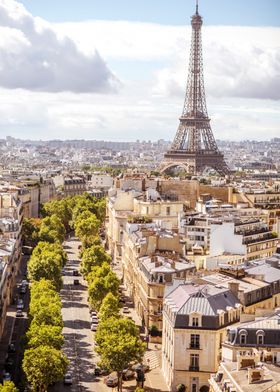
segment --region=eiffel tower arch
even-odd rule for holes
[[[219,150],[214,137],[210,124],[210,118],[208,117],[205,94],[204,83],[201,35],[202,19],[198,11],[198,0],[196,6],[196,12],[192,17],[192,36],[188,77],[185,99],[183,110],[175,137],[169,150],[164,154],[164,158],[160,166],[159,170],[163,172],[172,167],[178,166],[183,168],[190,174],[201,174],[206,167],[210,167],[217,171],[220,175],[228,175],[230,172],[223,155]]]

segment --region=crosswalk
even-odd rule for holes
[[[159,360],[158,353],[154,351],[146,351],[144,355],[144,361],[143,359],[144,364],[148,365],[150,369],[151,370],[156,368],[159,367]]]

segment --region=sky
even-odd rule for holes
[[[175,135],[185,96],[191,34],[190,19],[195,9],[195,0],[102,0],[21,0],[0,0],[0,139],[9,136],[34,139],[89,139],[131,141],[136,140],[172,140]],[[199,10],[204,22],[202,29],[205,85],[208,110],[214,134],[217,139],[232,140],[252,139],[263,140],[280,136],[280,0],[199,0]]]

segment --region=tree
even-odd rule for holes
[[[80,239],[82,243],[83,247],[88,247],[92,245],[92,241],[94,241],[96,236],[97,236],[99,227],[100,227],[100,222],[94,214],[89,215],[86,219],[80,220],[79,219],[75,225],[75,232],[76,234]]]
[[[100,307],[103,300],[110,291],[114,296],[118,296],[119,280],[114,272],[110,270],[106,275],[107,276],[102,276],[103,266],[99,268],[99,272],[101,276],[96,275],[90,282],[88,287],[89,301],[93,308],[99,310]]]
[[[39,232],[39,239],[42,241],[46,241],[51,243],[58,242],[62,243],[64,239],[65,235],[65,228],[60,218],[56,215],[51,215],[50,217],[48,216],[42,220]]]
[[[53,325],[37,325],[31,322],[31,326],[26,334],[28,341],[28,348],[35,348],[39,346],[49,346],[59,350],[62,348],[64,340],[62,333],[62,327]]]
[[[60,219],[64,226],[67,232],[70,228],[69,224],[71,220],[72,216],[72,210],[71,205],[70,198],[64,198],[66,199],[50,201],[44,204],[41,212],[44,217],[49,216],[55,215],[60,218]]]
[[[41,219],[35,218],[26,218],[23,220],[22,231],[23,243],[28,246],[35,247],[39,240],[38,236],[41,222]]]
[[[30,311],[29,313],[32,319],[30,328],[36,325],[38,326],[47,325],[63,327],[63,322],[61,312],[61,304],[56,301],[49,300],[50,298],[41,297],[35,301],[33,299],[30,305]]]
[[[27,380],[34,389],[39,392],[47,392],[48,386],[52,383],[63,379],[67,366],[69,362],[65,356],[61,351],[48,346],[41,346],[25,350],[23,362],[22,367],[26,376]]]
[[[115,297],[110,291],[103,300],[101,305],[100,308],[98,315],[101,322],[106,321],[108,318],[113,317],[119,317],[119,308],[120,310],[119,303],[119,299],[116,295]]]
[[[67,260],[67,255],[63,248],[61,244],[57,242],[56,243],[52,243],[40,241],[34,249],[31,256],[39,258],[45,252],[53,252],[57,254],[57,256],[61,258],[60,264],[63,266],[66,264]]]
[[[18,390],[15,386],[13,382],[9,381],[5,381],[3,385],[1,383],[0,386],[0,392],[18,392]]]
[[[125,318],[116,318],[112,317],[104,321],[99,324],[95,338],[98,345],[96,349],[97,352],[100,356],[101,364],[112,371],[117,371],[120,390],[122,390],[122,373],[124,369],[128,367],[131,362],[141,362],[145,349],[145,345],[139,337],[139,331],[135,324],[132,320]]]
[[[41,297],[57,299],[55,300],[60,301],[58,293],[56,292],[54,284],[49,280],[43,278],[38,281],[36,281],[32,282],[31,289],[31,303],[32,305],[32,301],[37,299]]]
[[[57,290],[61,290],[60,289],[62,285],[61,273],[62,265],[61,266],[62,261],[60,255],[54,252],[48,251],[44,251],[37,257],[32,255],[29,261],[28,266],[28,276],[31,281],[38,281],[43,278],[49,280],[53,283]]]
[[[111,259],[109,255],[105,252],[104,248],[100,245],[94,245],[89,248],[86,248],[83,252],[81,266],[81,271],[84,276],[85,276],[91,271],[93,267],[100,266],[105,262],[110,263]]]

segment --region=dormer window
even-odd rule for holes
[[[159,283],[164,283],[164,279],[163,275],[159,275],[158,280]]]
[[[247,342],[247,338],[248,332],[246,330],[242,329],[239,333],[239,337],[240,343],[241,345],[245,345]]]
[[[197,317],[193,317],[192,320],[192,326],[197,327],[199,326],[199,318]]]
[[[257,344],[258,345],[263,345],[264,343],[265,332],[263,330],[259,330],[256,332]]]

